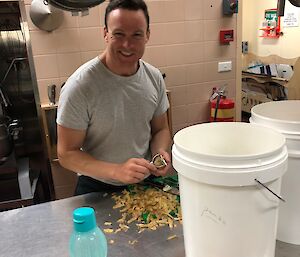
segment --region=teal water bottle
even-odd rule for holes
[[[72,234],[70,238],[69,245],[70,257],[107,257],[107,243],[106,238],[102,231],[99,228],[96,223],[95,213],[93,208],[87,207],[83,207],[73,210],[73,230]]]

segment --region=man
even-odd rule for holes
[[[170,168],[170,156],[167,151],[171,141],[166,112],[169,107],[163,79],[158,70],[140,59],[144,55],[145,46],[149,39],[150,34],[149,25],[149,17],[146,4],[143,0],[111,0],[106,9],[105,18],[104,39],[107,45],[104,53],[81,66],[67,81],[61,92],[59,103],[57,120],[58,128],[58,157],[62,166],[80,174],[75,194],[81,194],[96,191],[115,191],[125,185],[140,182],[151,174],[158,176],[165,175]],[[152,156],[158,153],[162,154],[168,166],[158,170],[150,161]]]

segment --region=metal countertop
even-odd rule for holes
[[[68,257],[68,243],[72,228],[72,211],[76,208],[83,206],[90,206],[94,208],[96,212],[97,223],[103,230],[105,221],[111,221],[116,229],[118,227],[116,222],[121,216],[118,209],[116,210],[112,209],[113,203],[110,195],[105,197],[96,193],[73,197],[65,199],[8,211],[0,213],[0,257],[51,257],[55,256],[64,257]],[[167,227],[162,227],[155,231],[148,231],[138,234],[136,226],[132,223],[128,231],[115,234],[106,234],[107,241],[114,240],[113,244],[108,244],[108,257],[184,257],[184,249],[182,225],[179,225],[171,230]],[[275,257],[300,257],[300,246],[285,243],[277,241]],[[167,240],[168,236],[177,235],[177,237],[171,240]],[[133,245],[127,243],[134,240],[139,241]]]

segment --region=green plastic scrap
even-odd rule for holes
[[[151,213],[148,212],[144,212],[146,213],[142,213],[141,218],[142,216],[142,220],[146,223],[150,222],[149,221],[149,214]]]
[[[135,187],[134,185],[127,185],[127,188],[129,192],[130,192],[134,191]]]
[[[162,185],[168,185],[172,187],[178,187],[178,175],[171,175],[173,176],[159,177],[152,178],[149,180],[155,182],[153,183],[158,183]]]
[[[177,217],[177,213],[173,210],[169,213],[172,217]]]

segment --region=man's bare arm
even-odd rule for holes
[[[86,134],[86,130],[77,130],[68,128],[58,125],[57,129],[58,133],[58,143],[57,147],[59,162],[64,167],[75,172],[80,172],[81,174],[95,178],[104,179],[111,179],[125,183],[139,183],[149,172],[149,170],[153,170],[154,168],[147,160],[140,158],[130,158],[127,162],[120,164],[111,163],[98,160],[81,150]]]
[[[163,169],[159,169],[155,172],[152,174],[159,175],[166,175],[166,173],[170,170],[171,164],[171,159],[169,153],[170,152],[171,138],[167,117],[167,113],[166,113],[154,118],[151,122],[152,136],[151,145],[150,143],[151,149],[151,151],[153,155],[157,153],[158,153],[162,154],[168,165]]]

